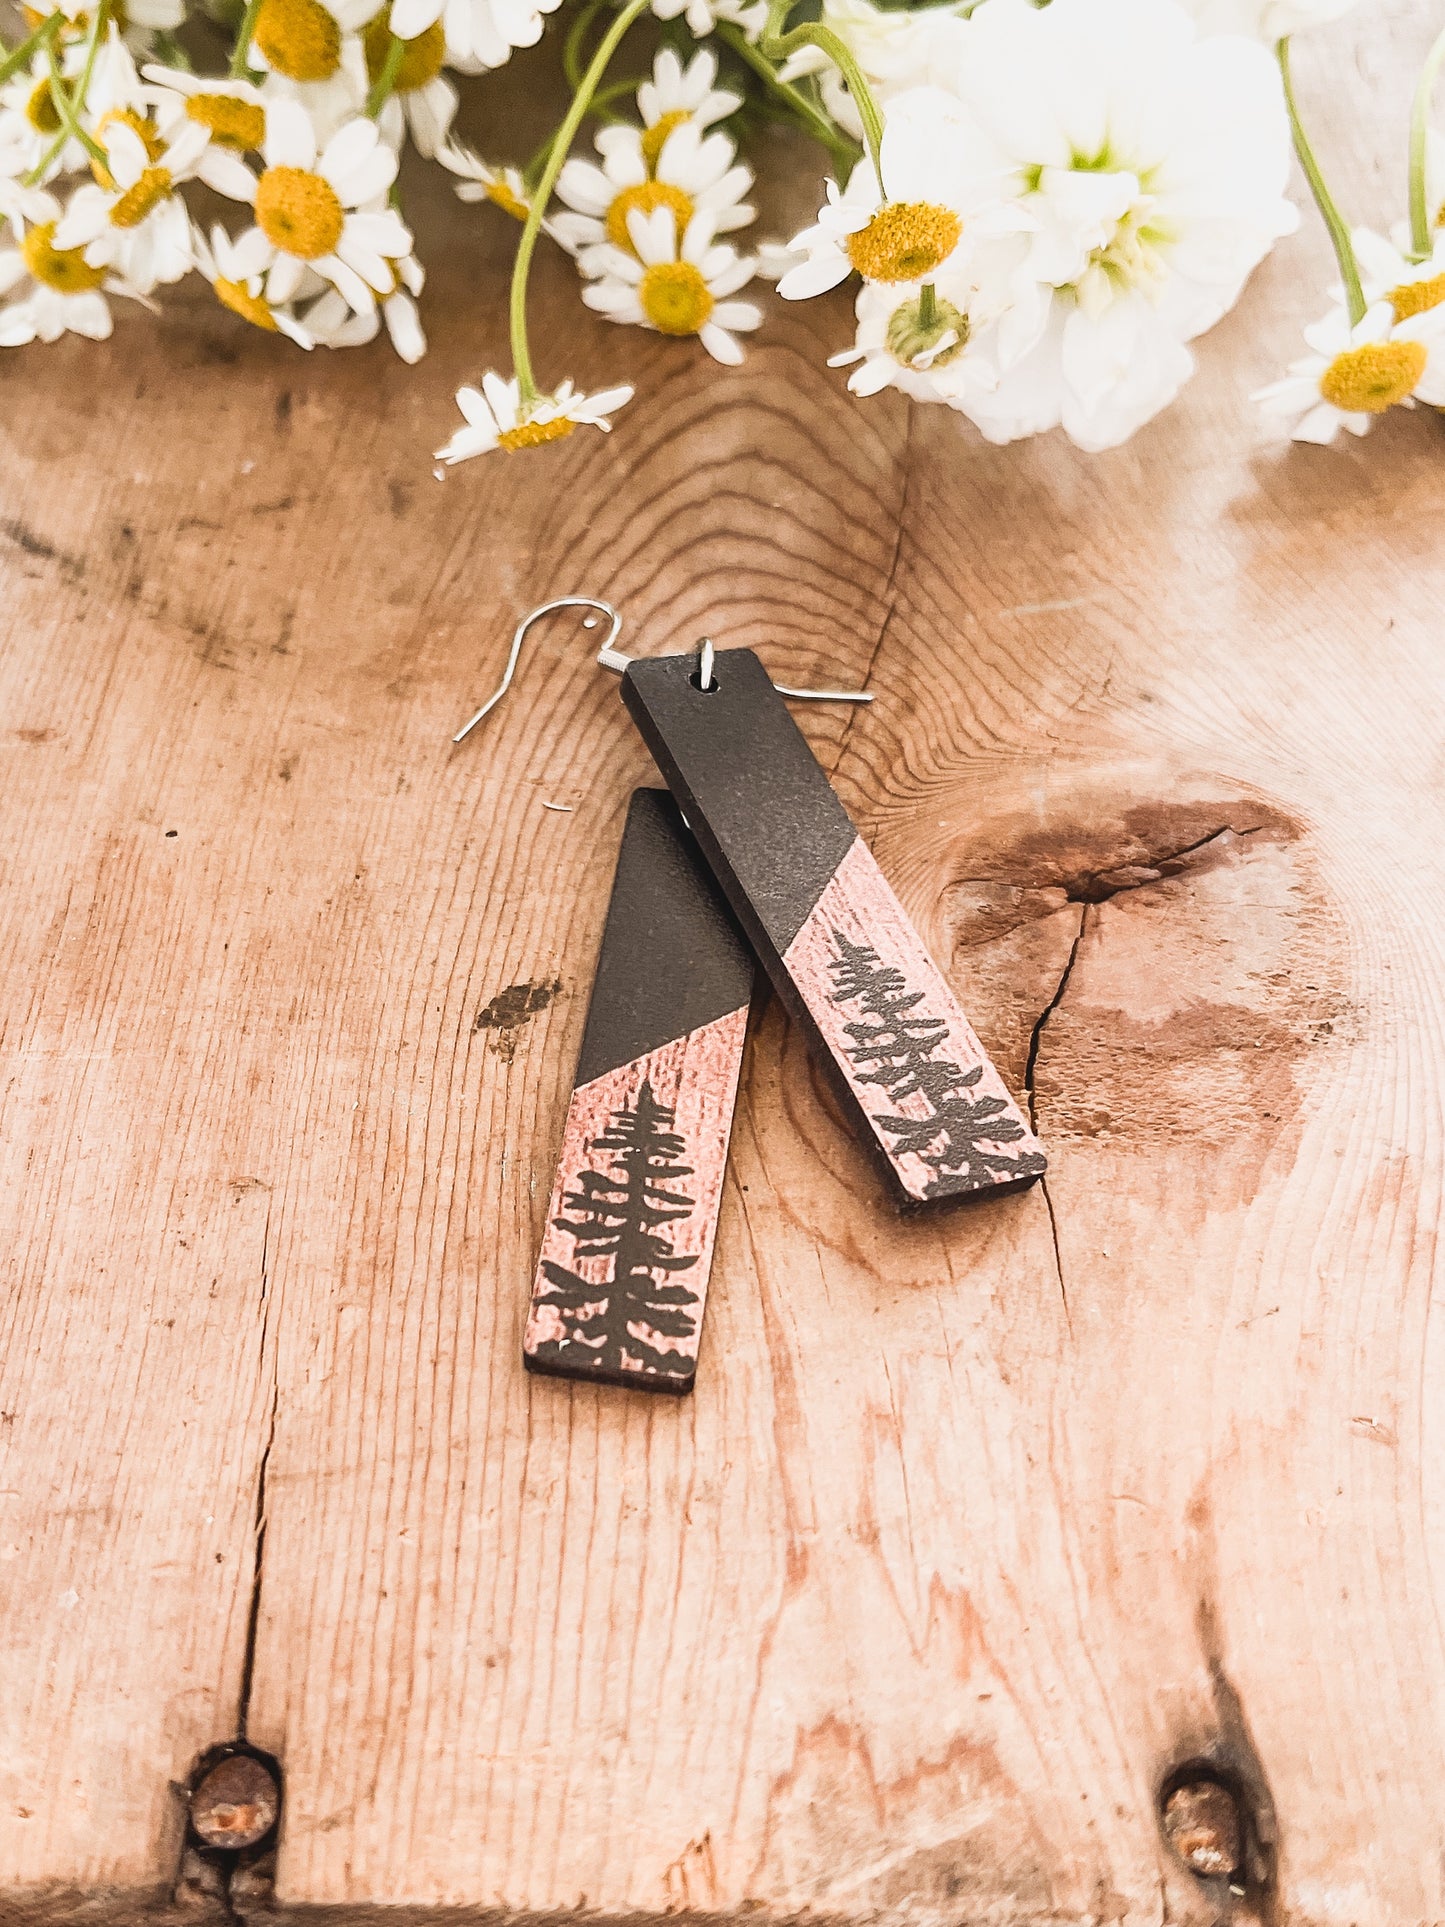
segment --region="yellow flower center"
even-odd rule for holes
[[[61,123],[48,80],[43,80],[34,87],[28,98],[25,109],[25,117],[33,128],[43,135],[52,136],[60,131]]]
[[[1430,311],[1445,301],[1445,273],[1432,278],[1404,283],[1391,290],[1385,297],[1391,304],[1397,322]]]
[[[1426,347],[1420,342],[1395,340],[1370,343],[1339,353],[1328,366],[1320,380],[1320,392],[1326,400],[1344,412],[1381,414],[1410,395],[1423,374],[1428,360]]]
[[[213,285],[218,300],[231,311],[259,328],[271,332],[278,332],[277,325],[269,305],[262,296],[251,294],[244,283],[225,279],[218,276]]]
[[[126,125],[137,134],[151,163],[156,161],[165,147],[153,122],[129,109],[113,107],[101,116],[94,129],[94,137],[103,143],[105,130],[112,125]],[[91,170],[96,182],[108,191],[114,191],[117,185],[104,161],[92,158]]]
[[[113,205],[109,218],[114,226],[125,229],[135,228],[171,193],[174,183],[170,170],[161,166],[152,166],[145,169],[140,177]]]
[[[650,173],[655,172],[662,150],[668,138],[676,127],[686,122],[690,117],[686,110],[676,109],[662,115],[656,123],[643,132],[641,142],[643,156]]]
[[[36,281],[65,295],[81,294],[99,288],[105,279],[105,269],[92,267],[85,260],[83,250],[79,248],[57,251],[52,244],[56,223],[51,222],[30,227],[21,242],[20,251],[26,267]]]
[[[487,183],[484,190],[487,199],[497,205],[517,220],[525,222],[528,216],[529,210],[525,202],[516,195],[503,178],[499,177]]]
[[[188,97],[185,111],[189,118],[208,129],[217,144],[242,152],[261,149],[266,128],[264,109],[258,104],[220,93],[200,93]]]
[[[880,208],[865,228],[847,238],[849,263],[867,280],[886,283],[916,281],[935,270],[956,248],[963,232],[960,217],[948,208],[924,202],[889,202]]]
[[[613,244],[630,253],[634,253],[627,223],[629,214],[636,209],[647,215],[662,206],[673,209],[679,238],[685,230],[694,210],[692,198],[680,188],[668,183],[650,180],[625,189],[615,198],[608,210],[605,223],[607,237]]]
[[[298,82],[314,82],[329,78],[339,68],[341,52],[341,30],[336,18],[317,0],[261,0],[254,31],[254,40],[272,68]]]
[[[649,266],[639,286],[639,297],[645,314],[660,332],[674,336],[694,336],[708,320],[713,310],[714,300],[699,269],[691,261],[668,261]]]
[[[528,421],[498,434],[498,445],[510,452],[542,445],[565,438],[574,431],[576,423],[564,416],[545,421]]]
[[[255,209],[257,222],[268,239],[280,250],[308,261],[329,254],[340,238],[345,218],[341,203],[333,187],[320,175],[294,167],[267,168],[258,182]]]
[[[407,93],[425,86],[440,73],[445,57],[445,30],[440,19],[414,38],[404,42],[404,51],[392,86],[395,93]],[[374,84],[380,77],[386,65],[392,39],[391,10],[389,4],[365,28],[363,42],[369,77]]]

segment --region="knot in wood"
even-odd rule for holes
[[[1234,1793],[1219,1781],[1202,1777],[1181,1782],[1166,1796],[1161,1820],[1166,1838],[1185,1865],[1201,1878],[1228,1878],[1237,1872],[1241,1863],[1243,1830],[1238,1801]]]
[[[274,1828],[279,1813],[280,1791],[272,1772],[259,1760],[248,1754],[235,1754],[220,1761],[204,1774],[190,1795],[190,1821],[195,1834],[206,1846],[236,1851],[255,1846]]]

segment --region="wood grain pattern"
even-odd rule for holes
[[[278,1918],[416,1924],[440,1909],[938,1922],[1412,1927],[1445,1918],[1444,1353],[1432,1295],[1442,1162],[1441,425],[1421,414],[1331,456],[1261,447],[1242,396],[1286,359],[1328,273],[1318,235],[1287,244],[1216,338],[1180,408],[1115,455],[977,447],[940,411],[846,404],[821,358],[844,334],[843,303],[780,311],[738,376],[564,307],[561,270],[542,270],[547,368],[595,385],[637,368],[646,397],[611,437],[429,480],[453,385],[499,356],[500,224],[423,205],[434,354],[414,372],[377,350],[305,361],[196,305],[126,322],[113,341],[0,359],[4,590],[3,1185],[9,1211],[0,1434],[0,1919],[152,1919],[166,1912],[180,1852],[179,1782],[203,1747],[244,1728],[286,1768]],[[1011,1088],[1027,1090],[1051,1161],[1045,1186],[965,1215],[899,1224],[776,1007],[750,1048],[709,1303],[709,1371],[680,1405],[525,1377],[520,1335],[623,808],[648,767],[616,696],[563,618],[539,633],[507,706],[460,752],[447,738],[494,676],[518,609],[573,588],[619,601],[642,651],[712,635],[752,647],[788,682],[871,680],[873,709],[801,720]],[[1385,213],[1409,76],[1430,22],[1390,0],[1298,51],[1307,101],[1360,74],[1321,144],[1364,170],[1354,212]],[[1170,1767],[1204,1753],[1241,1776],[1261,1850],[1242,1898],[1200,1886],[1160,1842],[1154,1796]],[[437,240],[458,219],[485,242],[449,266]]]

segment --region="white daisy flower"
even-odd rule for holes
[[[180,124],[172,141],[154,158],[145,138],[128,121],[116,121],[104,129],[103,143],[107,158],[105,185],[91,183],[77,189],[56,232],[55,244],[61,251],[81,247],[90,266],[113,269],[143,293],[181,279],[192,265],[191,224],[184,204],[176,191],[183,182],[196,178],[233,199],[247,199],[254,190],[253,177],[235,152],[211,146],[209,130],[191,121]]]
[[[264,141],[265,113],[262,95],[252,82],[221,77],[205,77],[153,63],[143,68],[146,98],[161,134],[169,140],[186,119],[204,128],[211,142],[234,153],[259,152]]]
[[[572,211],[554,217],[557,238],[576,254],[583,274],[602,273],[603,248],[630,250],[631,215],[669,211],[681,233],[698,213],[710,217],[714,232],[732,232],[753,222],[756,211],[742,199],[752,185],[752,170],[735,162],[734,144],[719,130],[704,134],[690,121],[671,128],[650,167],[641,130],[628,126],[605,127],[595,138],[603,165],[573,158],[564,165],[557,183],[557,195]]]
[[[335,349],[364,345],[376,337],[383,320],[393,347],[403,361],[413,365],[425,355],[427,345],[415,299],[424,284],[424,272],[413,256],[397,262],[398,280],[392,293],[381,298],[379,317],[376,309],[360,314],[353,313],[335,290],[326,291],[305,312],[304,323],[319,344]]]
[[[1277,66],[1264,48],[1230,35],[1200,41],[1179,0],[1054,0],[1042,11],[1021,0],[991,0],[966,22],[955,81],[972,134],[992,145],[1035,229],[1018,246],[1013,305],[1000,324],[1001,386],[972,417],[991,439],[1004,440],[1060,423],[1080,446],[1094,451],[1119,444],[1172,400],[1195,366],[1183,344],[1213,325],[1234,304],[1254,267],[1299,217],[1285,195],[1290,165],[1289,132]]]
[[[666,139],[676,127],[690,121],[701,132],[737,111],[743,98],[732,91],[716,89],[718,62],[711,48],[699,49],[685,68],[674,50],[665,47],[656,55],[652,77],[643,81],[637,89],[637,102],[644,122],[643,153],[650,167],[655,167]]]
[[[5,211],[19,245],[0,249],[0,298],[21,289],[19,297],[0,307],[0,346],[16,346],[35,341],[52,342],[68,331],[99,341],[109,337],[113,324],[104,293],[135,294],[129,286],[88,263],[81,249],[58,250],[53,243],[63,210],[53,195],[41,189],[20,189],[11,184],[5,194]]]
[[[632,399],[633,388],[620,385],[591,396],[577,394],[570,380],[563,382],[554,395],[542,397],[524,414],[518,380],[505,380],[491,371],[482,377],[482,390],[464,386],[456,396],[466,423],[436,455],[449,466],[500,447],[511,453],[569,437],[577,425],[592,425],[606,432],[611,428],[610,416]]]
[[[36,56],[29,69],[20,71],[0,88],[0,144],[7,157],[4,170],[9,175],[30,174],[40,167],[62,133],[62,124],[53,99],[49,65],[44,53]],[[83,170],[89,161],[83,145],[72,138],[52,157],[44,178],[51,179],[56,173]]]
[[[447,51],[442,27],[439,21],[404,43],[402,58],[393,79],[391,92],[380,110],[379,121],[383,137],[398,150],[408,129],[416,148],[425,158],[435,158],[449,136],[460,98],[454,85],[441,74]],[[362,38],[369,78],[374,85],[385,70],[392,40],[391,10],[388,6],[368,26]]]
[[[673,210],[664,205],[646,214],[635,208],[628,217],[630,246],[627,251],[608,243],[598,251],[599,278],[582,290],[584,303],[614,321],[646,327],[674,337],[697,336],[714,360],[734,366],[744,357],[732,331],[750,331],[761,325],[761,311],[753,304],[729,299],[753,277],[753,263],[730,246],[715,244],[715,224],[710,214],[699,210],[688,222],[679,248]]]
[[[394,287],[393,262],[411,251],[411,235],[395,212],[370,206],[386,193],[397,173],[397,156],[381,141],[373,121],[353,119],[333,135],[318,159],[316,133],[305,111],[295,101],[268,102],[263,174],[252,184],[256,225],[238,237],[234,251],[245,278],[264,272],[266,297],[273,307],[284,305],[296,292],[308,267],[337,288],[355,311],[364,312]]]
[[[555,11],[561,0],[393,0],[392,31],[405,40],[414,40],[439,21],[443,26],[448,62],[466,74],[499,67],[506,63],[514,49],[533,46],[541,39],[545,15]]]
[[[360,32],[382,4],[380,0],[333,0],[328,7],[319,0],[261,0],[248,56],[250,66],[264,72],[263,100],[293,100],[305,107],[322,145],[363,108],[370,83]]]
[[[1002,174],[993,156],[975,134],[957,100],[939,88],[923,87],[898,96],[887,111],[881,148],[885,200],[870,158],[859,161],[843,194],[830,179],[827,200],[815,225],[796,236],[791,248],[807,257],[779,280],[779,292],[787,299],[807,298],[833,288],[855,270],[866,280],[890,284],[919,282],[951,268],[961,268],[982,241],[1015,234],[1031,224],[1001,190]]]
[[[833,367],[855,364],[847,386],[855,395],[870,396],[892,386],[917,400],[958,405],[991,394],[998,384],[998,372],[987,330],[994,316],[984,308],[978,291],[964,278],[944,277],[934,288],[934,314],[926,321],[921,310],[921,290],[864,283],[855,303],[858,326],[854,347],[829,358]]]
[[[738,25],[750,42],[756,41],[767,22],[769,8],[766,0],[652,0],[652,13],[665,22],[681,16],[695,37],[701,38],[713,32],[720,21]]]
[[[1414,312],[1399,322],[1389,299],[1375,303],[1352,330],[1345,309],[1337,309],[1303,332],[1314,354],[1292,364],[1288,376],[1254,396],[1268,419],[1292,422],[1291,439],[1322,445],[1332,444],[1342,427],[1359,437],[1367,433],[1376,418],[1395,406],[1411,406],[1416,398],[1438,407],[1445,403],[1445,309],[1438,305]]]
[[[332,0],[325,6],[321,0],[261,0],[248,53],[253,65],[302,85],[318,85],[333,79],[341,67],[346,40],[357,35],[382,7],[384,0]]]
[[[458,199],[468,203],[491,202],[520,222],[525,222],[530,211],[531,197],[520,171],[514,166],[494,166],[484,161],[473,151],[454,141],[449,141],[438,149],[435,157],[443,167],[458,177],[455,192]],[[544,231],[550,232],[550,224],[543,221]]]
[[[1182,0],[1195,19],[1201,34],[1236,34],[1252,37],[1272,47],[1281,39],[1339,19],[1357,4],[1359,0]]]
[[[263,331],[282,333],[306,350],[313,346],[312,334],[287,307],[274,307],[265,297],[263,275],[243,273],[244,262],[237,259],[235,245],[220,224],[213,226],[209,243],[198,227],[193,231],[192,244],[196,267],[211,285],[220,304]]]
[[[1366,300],[1371,305],[1381,300],[1389,302],[1399,323],[1445,304],[1445,233],[1436,236],[1432,253],[1418,263],[1400,248],[1371,229],[1361,227],[1354,230],[1351,238]],[[1333,300],[1344,302],[1343,288],[1331,291]]]

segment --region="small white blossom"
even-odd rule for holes
[[[304,349],[313,347],[312,337],[288,306],[274,306],[265,299],[263,274],[244,272],[245,262],[237,257],[235,245],[219,223],[212,228],[209,242],[198,227],[193,232],[191,245],[197,269],[211,285],[220,304],[263,331],[282,333]]]
[[[381,141],[373,121],[353,119],[333,135],[318,159],[316,133],[306,113],[293,101],[268,103],[263,172],[251,188],[257,224],[238,238],[234,250],[244,275],[266,274],[266,297],[273,306],[285,305],[301,287],[307,269],[333,284],[358,313],[373,307],[377,293],[390,293],[395,283],[392,262],[411,252],[412,236],[394,211],[373,206],[388,190],[397,172],[397,155]]]
[[[545,16],[555,11],[561,0],[394,0],[391,17],[392,30],[400,37],[410,41],[440,20],[444,29],[448,60],[463,73],[498,68],[508,61],[513,50],[533,46],[541,39]]]
[[[532,197],[519,169],[510,165],[493,165],[453,139],[439,147],[435,157],[442,166],[457,177],[455,192],[459,200],[469,203],[490,202],[519,222],[525,222],[530,211]],[[541,230],[552,233],[552,224],[544,219]]]
[[[694,213],[679,241],[673,211],[664,205],[647,214],[634,210],[628,220],[630,247],[625,250],[606,243],[597,253],[598,279],[582,291],[585,303],[612,320],[646,327],[674,337],[697,336],[708,353],[719,362],[736,365],[744,358],[734,332],[756,330],[763,318],[755,304],[729,299],[752,279],[753,263],[730,246],[715,243],[715,224],[709,213]]]
[[[1352,330],[1345,310],[1339,307],[1303,332],[1313,354],[1292,364],[1288,376],[1254,396],[1268,419],[1291,424],[1292,440],[1325,445],[1333,442],[1342,428],[1359,437],[1367,433],[1377,417],[1396,406],[1411,406],[1416,398],[1438,407],[1445,403],[1445,307],[1436,305],[1398,321],[1392,304],[1387,299],[1373,305]]]
[[[741,95],[716,87],[718,68],[717,57],[709,47],[697,50],[685,69],[675,50],[664,46],[655,57],[653,75],[638,86],[637,102],[654,151],[660,151],[661,142],[673,128],[688,120],[702,131],[734,113],[743,104]]]
[[[177,188],[195,178],[233,199],[247,200],[255,184],[239,155],[211,144],[207,128],[189,120],[178,123],[173,140],[153,157],[141,135],[128,122],[117,121],[105,130],[108,185],[86,184],[77,189],[56,234],[55,245],[62,250],[81,248],[89,265],[111,269],[144,294],[181,279],[193,264],[190,219]]]
[[[787,299],[807,298],[833,288],[856,270],[865,280],[912,284],[967,264],[981,243],[1016,234],[1034,224],[1009,194],[1007,178],[956,97],[938,88],[920,87],[897,97],[887,111],[881,148],[884,196],[871,160],[865,156],[855,168],[843,194],[830,179],[827,199],[815,225],[796,236],[791,249],[808,257],[781,277],[778,291]]]
[[[857,333],[854,347],[830,357],[829,366],[853,366],[847,387],[858,396],[871,396],[891,386],[919,401],[948,403],[957,406],[986,397],[997,388],[996,340],[988,333],[994,316],[968,278],[943,276],[934,287],[935,312],[931,321],[925,323],[920,307],[921,289],[865,283],[856,297]]]
[[[967,411],[990,438],[1003,441],[1059,424],[1084,449],[1116,446],[1171,402],[1195,366],[1185,343],[1209,328],[1234,304],[1254,267],[1298,218],[1285,193],[1290,163],[1289,134],[1277,68],[1267,49],[1234,36],[1200,40],[1178,0],[1057,0],[1037,11],[1025,0],[989,0],[969,21],[955,82],[974,132],[991,144],[1034,228],[1017,243],[1012,308],[999,322],[1001,381],[993,396]]]
[[[20,188],[8,182],[3,198],[4,212],[18,245],[0,248],[0,297],[15,296],[0,307],[0,347],[24,345],[34,341],[53,342],[68,331],[97,341],[109,338],[113,325],[105,293],[133,295],[137,292],[102,268],[91,267],[80,249],[60,250],[54,246],[56,229],[64,213],[58,200],[46,190]]]
[[[522,406],[519,382],[488,373],[482,377],[482,391],[467,386],[457,392],[457,402],[466,423],[436,455],[449,465],[501,448],[511,452],[566,438],[580,425],[591,425],[606,432],[612,427],[609,417],[633,398],[631,386],[618,386],[591,396],[578,394],[568,379],[552,395],[542,397],[527,411]]]
[[[580,268],[585,275],[601,272],[602,247],[629,249],[631,215],[669,209],[680,232],[699,213],[710,217],[714,232],[733,232],[753,222],[756,210],[742,199],[753,183],[751,169],[736,163],[733,143],[719,130],[704,134],[690,120],[671,128],[651,163],[642,131],[629,125],[604,128],[595,138],[602,166],[573,157],[563,167],[557,185],[558,196],[570,210],[554,217],[556,237],[577,255]]]

